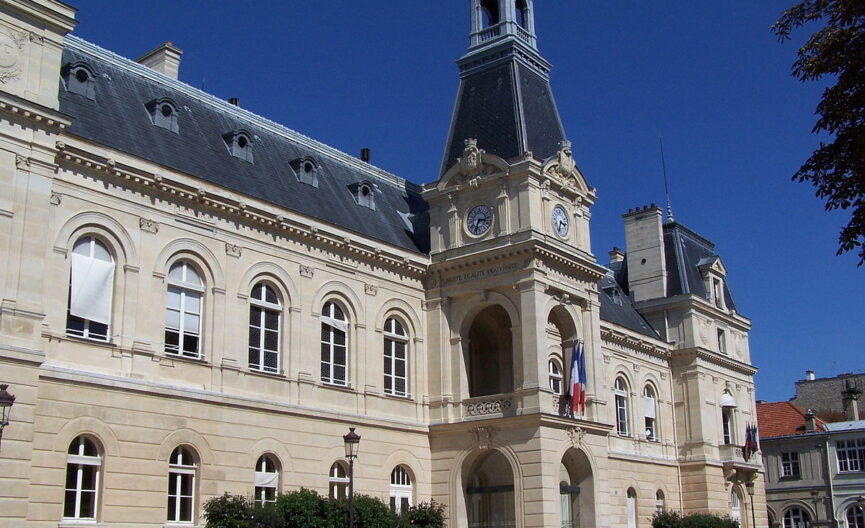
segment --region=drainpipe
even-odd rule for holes
[[[831,528],[837,528],[837,521],[835,515],[835,506],[834,489],[832,476],[831,463],[829,448],[829,436],[827,435],[822,447],[825,449],[825,471],[828,489],[829,509],[827,517],[827,520],[831,521]]]

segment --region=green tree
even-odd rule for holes
[[[816,110],[819,117],[813,128],[814,133],[825,132],[829,134],[833,141],[821,144],[794,175],[793,179],[800,182],[809,182],[816,187],[816,195],[825,200],[826,211],[852,209],[851,220],[840,230],[838,255],[851,251],[857,251],[860,267],[865,263],[865,3],[860,0],[804,0],[785,11],[771,29],[782,42],[789,39],[793,31],[807,24],[817,23],[822,25],[798,51],[798,56],[793,66],[793,75],[803,81],[813,81],[827,77],[834,78],[835,84],[825,89]]]

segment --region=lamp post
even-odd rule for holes
[[[751,510],[752,524],[751,528],[756,528],[756,522],[754,501],[755,485],[753,480],[749,480],[749,481],[745,483],[746,490],[749,496],[749,501],[751,506]]]
[[[353,466],[356,458],[361,437],[355,433],[355,427],[350,427],[349,433],[343,436],[344,441],[345,455],[349,462],[349,509],[348,513],[349,519],[349,528],[354,528],[354,519]]]
[[[9,423],[9,417],[11,412],[11,408],[15,400],[15,396],[7,392],[8,384],[0,384],[0,442],[2,442],[2,436],[3,430]]]

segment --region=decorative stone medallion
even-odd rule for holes
[[[21,65],[21,58],[24,47],[28,40],[25,35],[4,26],[0,26],[0,83],[5,84],[19,77],[22,72]]]

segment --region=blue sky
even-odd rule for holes
[[[857,268],[853,255],[835,256],[838,230],[849,220],[847,212],[826,213],[810,186],[789,180],[820,139],[810,133],[821,86],[801,83],[790,76],[790,66],[805,34],[781,46],[767,29],[792,0],[705,2],[670,0],[662,2],[588,2],[536,0],[536,23],[541,53],[554,65],[551,80],[558,107],[578,164],[599,196],[592,215],[593,250],[603,264],[612,245],[625,247],[621,214],[634,206],[665,201],[658,138],[663,137],[675,219],[715,242],[741,313],[752,319],[751,352],[757,368],[757,398],[773,401],[788,399],[807,368],[821,377],[865,369],[865,268]],[[364,146],[372,149],[372,163],[419,184],[437,179],[458,82],[455,60],[465,52],[468,41],[468,1],[343,0],[251,2],[72,0],[79,9],[76,35],[132,59],[168,40],[184,51],[179,79],[223,98],[238,97],[243,107],[354,155]]]

